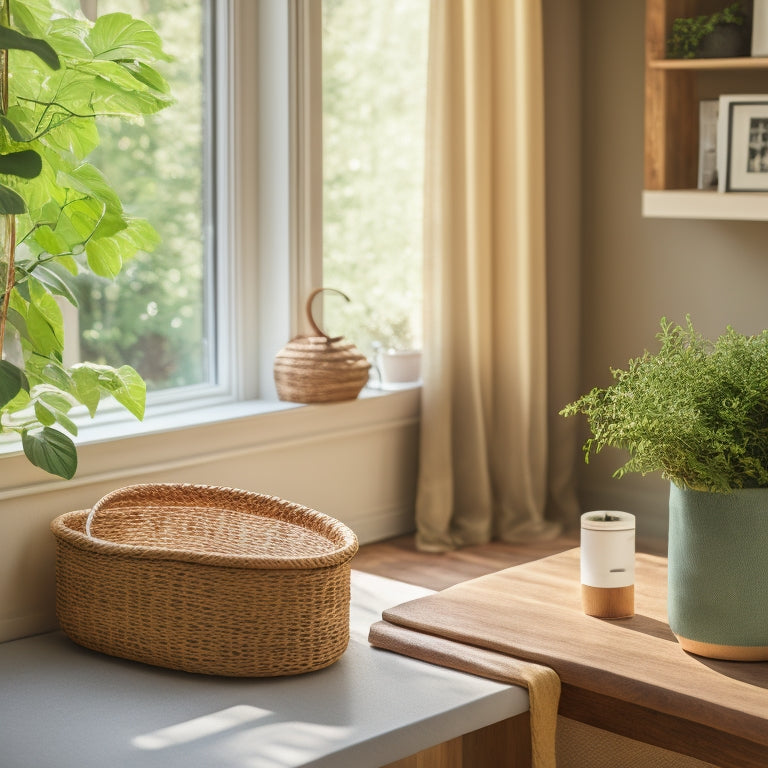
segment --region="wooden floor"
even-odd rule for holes
[[[352,561],[352,568],[435,590],[440,590],[460,582],[557,553],[578,546],[578,537],[563,537],[550,541],[522,545],[497,542],[465,548],[452,552],[435,554],[421,552],[416,549],[413,536],[409,535],[362,546]]]

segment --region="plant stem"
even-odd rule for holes
[[[2,357],[10,294],[14,284],[14,273],[16,222],[15,215],[10,214],[2,216],[2,253],[0,253],[0,268],[4,267],[2,305],[0,309],[0,360]],[[1,50],[0,55],[0,107],[3,115],[7,114],[8,106],[8,91],[9,83],[8,72],[9,54],[8,50]],[[3,25],[10,26],[10,0],[0,0],[0,15]]]
[[[2,359],[7,315],[11,291],[14,285],[15,237],[16,222],[14,215],[3,215],[3,240],[1,261],[5,262],[6,271],[4,291],[0,313],[0,359]]]

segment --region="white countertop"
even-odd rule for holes
[[[0,767],[5,768],[257,768],[376,768],[470,731],[528,710],[527,691],[372,648],[367,641],[368,629],[385,608],[427,594],[427,590],[353,570],[350,646],[340,660],[326,669],[289,678],[237,679],[192,675],[105,656],[77,646],[59,632],[0,644]]]

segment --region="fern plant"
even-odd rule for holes
[[[149,222],[129,216],[105,176],[86,159],[99,142],[97,119],[104,115],[139,120],[171,103],[168,85],[155,67],[158,60],[166,59],[159,38],[149,25],[124,13],[105,14],[93,23],[52,7],[50,0],[0,0],[0,323],[0,432],[17,432],[28,460],[49,472],[70,479],[77,469],[77,449],[70,435],[78,434],[71,410],[81,404],[92,417],[103,397],[112,398],[138,418],[143,418],[146,388],[139,374],[128,365],[116,368],[86,363],[68,367],[63,364],[64,326],[58,300],[78,305],[73,278],[84,269],[106,278],[115,278],[125,262],[141,250],[153,250],[159,239]]]
[[[629,472],[649,473],[657,471],[679,486],[703,491],[726,492],[741,488],[768,487],[768,330],[749,338],[730,328],[713,343],[696,332],[689,317],[685,326],[675,325],[662,318],[658,352],[631,359],[626,369],[612,370],[614,383],[605,389],[596,388],[561,410],[563,416],[585,414],[592,434],[584,444],[585,460],[609,446],[627,450],[631,458],[614,473],[618,478]]]

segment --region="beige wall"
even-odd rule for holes
[[[679,322],[689,313],[698,330],[707,335],[718,335],[728,323],[741,332],[752,333],[768,327],[768,223],[651,219],[641,218],[641,197],[643,166],[643,46],[644,0],[582,0],[582,226],[581,391],[610,382],[609,366],[622,367],[628,358],[655,347],[655,337],[662,315]],[[611,475],[622,456],[607,455],[585,467],[579,462],[579,491],[583,508],[621,508],[638,515],[638,534],[665,537],[667,485],[657,477],[612,479]]]

